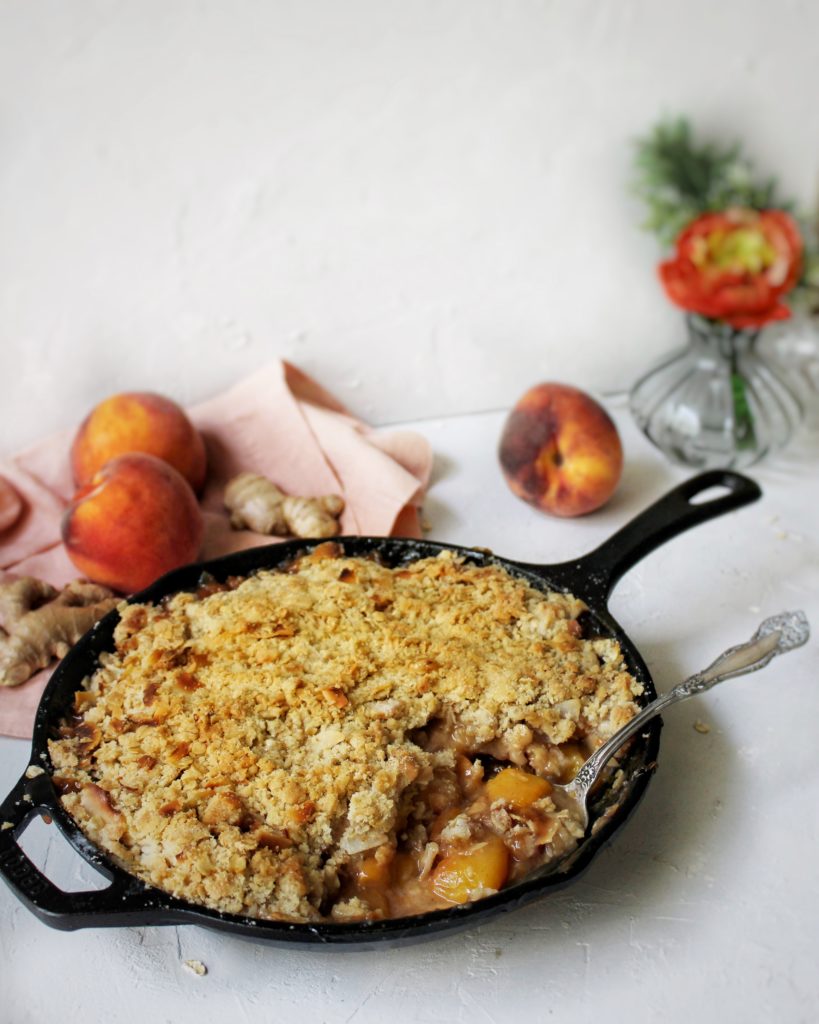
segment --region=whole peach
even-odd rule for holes
[[[581,390],[564,384],[542,383],[528,390],[514,406],[506,422],[500,441],[499,458],[507,482],[514,493],[543,511],[559,516],[578,516],[595,510],[609,500],[619,482],[623,465],[623,451],[617,428],[607,413],[597,401]]]
[[[180,472],[197,492],[203,487],[206,470],[206,454],[203,439],[182,408],[168,398],[149,392],[126,392],[111,396],[97,405],[81,424],[71,448],[71,461],[75,482],[79,488],[86,485],[103,465],[113,458],[131,452],[141,452],[160,458]]]
[[[194,492],[182,475],[161,459],[142,453],[131,453],[111,460],[97,473],[89,484],[79,490],[65,512],[62,523],[62,534],[68,555],[81,573],[94,581],[124,593],[140,590],[168,571],[196,559],[202,542],[204,530],[203,518]]]

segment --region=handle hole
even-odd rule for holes
[[[727,496],[733,493],[732,489],[724,485],[717,484],[708,487],[691,496],[688,500],[690,505],[702,505]]]
[[[70,845],[55,824],[46,824],[40,813],[33,813],[24,826],[24,831],[16,837],[18,844],[28,858],[51,883],[65,893],[96,891],[110,887],[111,881],[83,859]]]

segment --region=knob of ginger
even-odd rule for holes
[[[224,498],[225,507],[231,512],[230,522],[234,529],[250,529],[260,534],[304,538],[330,538],[340,533],[339,517],[344,509],[344,500],[338,495],[311,497],[285,495],[271,480],[261,475],[246,471],[232,479],[226,487]]]
[[[80,580],[69,583],[61,592],[33,576],[0,583],[0,686],[15,686],[24,682],[39,669],[47,667],[51,660],[65,656],[71,646],[104,615],[120,602],[107,588]]]

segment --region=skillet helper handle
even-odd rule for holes
[[[760,487],[750,478],[729,470],[717,469],[699,474],[677,486],[633,519],[596,549],[574,563],[573,569],[585,576],[586,588],[595,597],[605,603],[621,577],[644,557],[668,540],[697,525],[742,507],[760,498],[762,494]],[[721,488],[727,492],[699,502],[693,500],[712,488]]]
[[[53,927],[68,930],[90,925],[138,924],[141,917],[155,922],[155,914],[146,914],[149,907],[146,888],[138,882],[113,878],[110,886],[100,890],[65,892],[48,879],[25,854],[18,841],[31,818],[38,814],[49,815],[53,801],[53,792],[48,776],[28,777],[24,774],[0,807],[0,875],[26,906],[37,916]]]

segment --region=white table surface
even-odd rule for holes
[[[634,817],[579,881],[559,894],[470,931],[422,945],[380,952],[283,951],[190,926],[57,932],[41,923],[0,885],[0,1024],[106,1022],[292,1021],[337,1024],[395,1021],[468,1022],[543,1020],[658,1022],[815,1022],[819,991],[819,874],[816,870],[819,833],[819,659],[814,641],[755,676],[735,680],[668,713],[662,736],[659,769]],[[786,454],[753,470],[764,491],[764,500],[692,530],[663,546],[623,577],[611,608],[644,655],[661,691],[710,661],[724,647],[749,637],[763,617],[787,608],[803,607],[819,631],[818,432],[806,427]],[[491,413],[425,421],[413,425],[430,438],[438,459],[425,513],[435,539],[493,547],[501,555],[548,562],[566,559],[590,549],[687,474],[669,465],[640,437],[621,408],[615,411],[629,457],[621,487],[607,509],[578,521],[546,518],[511,496],[501,479],[494,456],[503,414]],[[56,832],[37,821],[26,833],[24,846],[55,882],[70,888],[87,888],[93,874]],[[27,743],[3,738],[0,742],[0,785],[5,793],[27,764]],[[184,967],[189,958],[207,965],[202,978]],[[694,729],[698,718],[711,727],[706,734]]]

